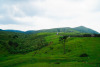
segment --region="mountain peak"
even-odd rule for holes
[[[89,28],[88,28],[84,26],[78,26],[80,27],[76,27],[72,29],[82,32],[80,33],[89,33],[94,34],[98,34],[98,32]]]
[[[3,30],[4,31],[16,32],[23,33],[30,33],[28,34],[33,33],[48,32],[63,32],[68,33],[68,32],[72,33],[70,32],[81,33],[87,33],[96,34],[100,34],[96,31],[91,29],[84,26],[81,26],[73,28],[67,27],[59,28],[47,29],[40,30],[34,31],[36,30],[30,30],[25,32],[17,30]],[[2,31],[2,30],[1,30],[1,31]]]
[[[78,28],[88,28],[84,26],[78,26],[80,27],[75,27]]]

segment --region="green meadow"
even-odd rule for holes
[[[65,42],[65,46],[66,54],[64,54],[63,45],[59,40],[59,37],[61,37],[61,35],[56,35],[56,33],[41,33],[28,35],[24,34],[16,34],[17,33],[11,34],[11,32],[8,36],[8,34],[2,34],[0,36],[3,39],[0,39],[0,67],[100,67],[100,38],[98,37],[72,37],[68,38]],[[13,40],[12,41],[10,44],[14,42],[14,43],[16,46],[15,42],[18,43],[19,46],[16,47],[11,45],[12,47],[9,46],[9,40]],[[19,38],[10,38],[10,34],[12,36],[15,36],[15,34],[19,36],[17,37]],[[4,44],[5,46],[1,45]],[[24,44],[24,46],[21,45]],[[38,45],[35,45],[36,43]],[[8,49],[6,48],[9,47]],[[34,45],[32,45],[33,43]],[[39,42],[36,42],[37,41]],[[8,45],[5,45],[6,44]],[[28,45],[30,46],[27,46]],[[36,48],[38,49],[35,49]]]

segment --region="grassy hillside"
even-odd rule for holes
[[[60,28],[46,29],[34,31],[29,31],[25,32],[29,34],[30,33],[36,33],[47,32],[51,33],[49,32],[59,32],[72,33],[87,33],[94,34],[98,34],[98,32],[89,28],[83,26],[79,26],[79,27],[72,28],[68,27]]]
[[[78,26],[80,27],[72,28],[75,30],[80,32],[81,33],[87,33],[98,34],[98,32],[96,32],[96,31],[89,28],[87,28],[83,26]]]
[[[100,38],[98,37],[72,37],[67,40],[65,44],[66,44],[66,54],[62,53],[64,52],[63,49],[63,44],[59,42],[59,38],[60,36],[55,33],[39,33],[35,35],[35,39],[33,36],[34,35],[28,35],[27,39],[28,38],[32,40],[27,43],[28,45],[28,43],[32,42],[33,44],[35,43],[31,41],[34,41],[34,39],[39,40],[40,39],[37,39],[38,37],[41,38],[41,36],[43,36],[45,41],[47,44],[47,45],[37,50],[33,50],[32,52],[20,54],[9,54],[5,51],[4,53],[7,53],[6,55],[2,56],[0,56],[0,67],[99,67],[100,65],[100,46],[99,41],[100,43]],[[27,41],[26,39],[24,42],[26,43],[25,41]],[[3,53],[1,53],[2,51],[0,52],[2,55]],[[34,38],[32,39],[30,38]],[[2,49],[4,49],[3,47]]]
[[[4,30],[0,29],[0,31],[6,31],[10,32],[23,33],[30,34],[43,33],[47,32],[50,33],[58,32],[71,33],[83,33],[96,34],[100,34],[98,32],[89,28],[83,26],[79,26],[79,27],[72,28],[68,27],[58,28],[47,29],[37,30],[31,30],[24,32],[25,31],[15,30]]]

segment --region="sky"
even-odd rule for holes
[[[0,0],[0,29],[10,29],[26,31],[29,30],[33,30],[48,29],[52,28],[67,27],[71,27],[84,26],[90,28],[99,32],[100,32],[100,0]]]

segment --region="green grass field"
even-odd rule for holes
[[[45,37],[47,43],[48,41],[49,45],[44,47],[39,50],[34,51],[24,54],[11,54],[2,56],[1,54],[3,54],[2,52],[0,55],[1,55],[0,58],[0,67],[100,67],[100,38],[98,37],[72,37],[67,40],[69,41],[66,41],[66,54],[63,54],[64,50],[63,52],[63,46],[60,42],[59,44],[59,36],[57,35],[50,35]],[[83,54],[87,54],[89,56],[85,57],[81,57],[79,56]],[[40,35],[46,35],[42,33],[43,34],[37,34]]]

